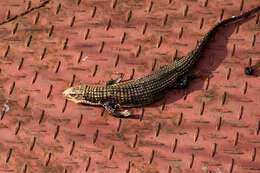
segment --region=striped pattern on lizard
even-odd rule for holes
[[[123,107],[137,107],[146,105],[151,104],[160,99],[164,97],[165,93],[169,90],[173,88],[186,88],[188,81],[194,77],[194,76],[189,73],[193,66],[199,58],[202,52],[218,28],[232,22],[235,22],[241,19],[249,17],[252,14],[260,10],[260,6],[258,6],[238,16],[234,16],[226,19],[220,22],[210,29],[199,42],[194,49],[185,56],[171,64],[161,66],[155,71],[149,74],[143,76],[139,78],[128,81],[121,81],[122,77],[116,80],[111,80],[106,83],[105,86],[98,86],[82,85],[66,89],[63,93],[65,98],[74,102],[78,103],[103,106],[111,115],[118,117],[126,117],[132,114],[127,110],[121,112],[116,109]]]

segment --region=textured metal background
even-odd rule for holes
[[[223,0],[185,0],[181,1],[167,0],[154,1],[116,0],[41,0],[35,1],[0,1],[0,103],[2,111],[0,125],[0,172],[54,172],[60,173],[91,172],[170,173],[192,172],[239,173],[260,172],[260,110],[260,71],[258,67],[260,63],[260,44],[259,39],[260,33],[259,14],[240,23],[240,25],[232,24],[220,29],[209,45],[195,69],[200,78],[193,81],[186,90],[173,90],[168,93],[165,99],[145,108],[130,108],[137,115],[135,119],[119,119],[111,116],[100,107],[84,106],[65,101],[61,94],[66,88],[83,83],[102,85],[108,80],[117,77],[118,72],[126,73],[124,79],[135,78],[148,73],[162,64],[171,63],[173,59],[185,55],[208,30],[221,19],[227,18],[260,4],[260,0],[250,0],[246,1],[236,0],[227,1]],[[242,69],[250,63],[256,68],[254,76],[245,76]]]

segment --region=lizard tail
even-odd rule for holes
[[[233,22],[237,22],[240,20],[238,19],[243,19],[249,17],[253,14],[259,10],[260,10],[260,6],[258,6],[250,10],[245,12],[238,16],[233,16],[230,18],[225,19],[220,22],[217,24],[202,38],[197,46],[197,50],[201,50],[206,44],[211,37],[217,30],[220,27],[225,25],[226,24]]]
[[[174,62],[173,65],[174,68],[179,67],[181,68],[180,72],[180,76],[181,75],[187,72],[195,63],[199,58],[202,50],[204,49],[206,45],[214,34],[215,34],[219,27],[224,26],[224,25],[232,22],[236,22],[240,20],[238,19],[243,19],[248,17],[250,16],[259,10],[260,10],[260,6],[258,6],[254,8],[246,12],[245,12],[238,16],[234,16],[223,20],[217,24],[206,33],[205,35],[199,42],[194,49],[190,52],[184,57],[179,60]]]
[[[220,23],[224,24],[229,23],[233,21],[238,21],[238,19],[245,18],[250,16],[259,10],[260,10],[260,6],[258,6],[254,8],[245,12],[238,16],[234,16],[230,18],[226,19],[219,23],[220,25]]]

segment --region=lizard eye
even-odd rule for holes
[[[71,97],[75,97],[77,95],[73,93],[70,94]]]

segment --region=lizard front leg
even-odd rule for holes
[[[113,103],[111,102],[113,101],[107,101],[102,104],[102,105],[106,110],[107,111],[112,115],[116,117],[127,117],[131,115],[131,112],[127,110],[119,112],[120,111],[116,111],[115,107],[117,106]]]
[[[124,74],[122,73],[120,73],[120,77],[114,80],[112,79],[107,81],[105,85],[107,86],[115,84],[120,83],[124,76]]]

